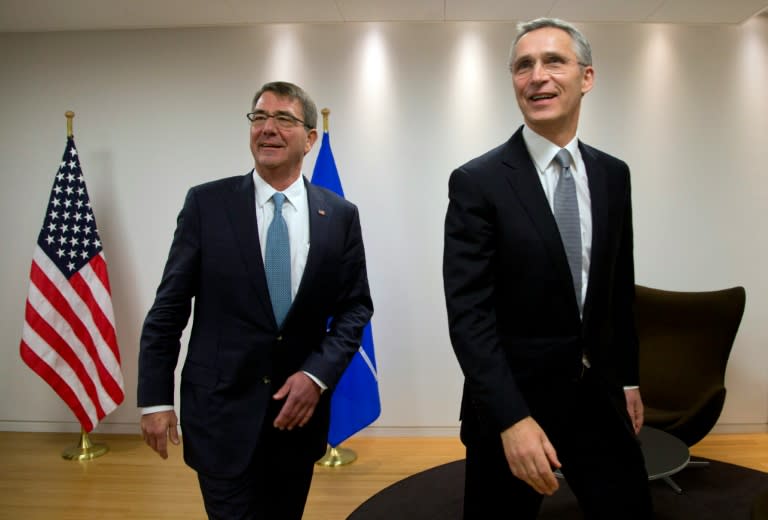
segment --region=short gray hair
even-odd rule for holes
[[[289,82],[276,81],[264,84],[255,94],[252,103],[252,111],[260,98],[265,92],[271,92],[280,97],[287,98],[291,100],[298,100],[302,106],[303,118],[305,127],[309,129],[316,129],[317,125],[317,109],[315,103],[301,87]]]
[[[517,27],[518,32],[512,44],[509,56],[508,65],[510,71],[513,71],[514,62],[516,57],[515,53],[516,46],[519,41],[525,34],[538,29],[550,27],[560,29],[564,31],[571,37],[573,44],[573,50],[577,57],[579,63],[583,66],[592,65],[592,56],[591,45],[584,35],[574,26],[568,22],[555,18],[538,18],[530,21],[519,23]]]

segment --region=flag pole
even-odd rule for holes
[[[68,138],[73,136],[73,119],[75,115],[73,111],[65,111],[65,116],[67,120],[67,136]]]
[[[69,460],[75,460],[80,461],[91,460],[107,453],[109,449],[105,444],[97,443],[92,443],[86,430],[81,427],[81,432],[78,444],[66,449],[62,453],[62,458]],[[74,111],[69,110],[64,113],[67,120],[67,138],[73,137],[73,119],[75,115]]]
[[[323,120],[323,132],[326,133],[329,131],[329,118],[330,110],[327,108],[323,108],[321,111],[322,116]]]
[[[357,459],[357,455],[352,449],[340,447],[333,447],[328,444],[325,455],[320,460],[316,461],[316,465],[328,467],[334,467],[346,465],[352,463]],[[323,132],[326,133],[329,131],[329,120],[330,110],[327,108],[323,108],[321,112],[323,120]]]

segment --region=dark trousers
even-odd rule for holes
[[[544,430],[555,449],[562,466],[561,470],[576,498],[587,520],[645,520],[653,518],[653,509],[643,456],[629,421],[622,395],[609,389],[588,370],[582,378],[534,385],[523,390],[533,417]],[[527,520],[536,518],[544,497],[513,475],[507,464],[500,436],[483,443],[468,443],[466,453],[466,470],[464,512],[464,520],[514,519]]]
[[[315,461],[304,456],[293,453],[286,449],[278,439],[284,434],[269,426],[262,436],[264,441],[245,473],[235,478],[222,479],[198,473],[198,479],[209,520],[301,520],[312,480]]]

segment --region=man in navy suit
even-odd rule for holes
[[[302,175],[302,161],[317,139],[317,108],[304,90],[288,82],[266,83],[255,95],[250,114],[250,144],[256,167],[247,174],[209,182],[190,189],[181,212],[156,297],[143,325],[139,361],[138,406],[142,408],[141,428],[147,444],[167,459],[167,440],[178,445],[177,418],[173,408],[174,372],[180,352],[180,337],[194,307],[188,351],[181,374],[180,401],[185,462],[197,472],[206,510],[210,519],[301,519],[306,501],[315,462],[325,454],[330,414],[330,394],[358,347],[363,329],[373,313],[358,211],[354,205],[326,189],[310,184]],[[290,249],[290,308],[283,319],[273,311],[265,269],[265,246],[269,228],[282,199],[282,216],[287,226]]]
[[[646,469],[636,435],[643,422],[643,410],[638,381],[638,345],[633,318],[634,281],[632,219],[629,170],[625,162],[584,144],[577,137],[581,99],[593,86],[594,74],[589,43],[573,25],[556,19],[539,19],[520,24],[509,61],[516,98],[525,122],[507,142],[452,171],[449,182],[449,205],[446,213],[443,274],[451,343],[465,378],[461,410],[461,438],[466,448],[464,519],[536,519],[544,495],[551,495],[559,488],[554,470],[560,469],[588,519],[647,519],[653,516]],[[576,248],[562,238],[555,215],[557,184],[566,167],[554,160],[560,153],[575,182],[574,197]]]

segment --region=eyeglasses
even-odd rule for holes
[[[571,60],[559,55],[550,55],[542,58],[539,62],[543,70],[547,73],[553,75],[560,75],[564,74],[572,63],[576,63],[578,66],[587,67],[586,63]],[[532,74],[538,60],[524,58],[512,65],[512,72],[517,77],[526,77]]]
[[[288,113],[282,112],[271,114],[261,111],[254,111],[245,115],[254,127],[263,127],[266,123],[268,119],[273,118],[277,126],[282,129],[291,129],[298,125],[307,126],[304,121]]]

